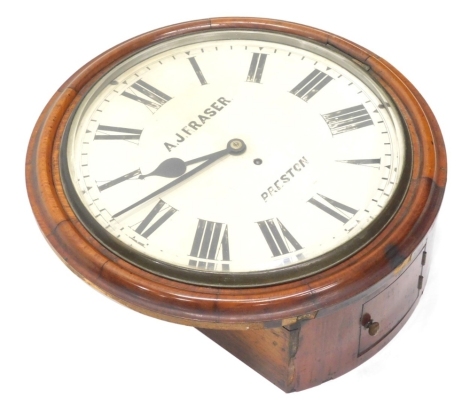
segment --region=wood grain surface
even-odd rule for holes
[[[318,312],[333,312],[352,303],[389,284],[394,271],[407,259],[424,240],[434,222],[443,197],[446,178],[446,158],[443,140],[435,118],[426,103],[414,87],[388,63],[365,49],[347,40],[320,30],[301,25],[274,20],[251,18],[217,18],[178,24],[153,31],[125,42],[100,55],[76,73],[58,90],[44,110],[32,134],[26,161],[26,176],[28,193],[33,210],[43,234],[68,267],[92,286],[118,301],[138,311],[164,320],[204,328],[228,329],[271,328],[292,324],[306,315]],[[410,136],[413,158],[411,180],[404,201],[393,218],[374,240],[363,249],[343,262],[319,274],[288,283],[267,287],[236,289],[202,287],[169,280],[146,272],[126,262],[106,249],[85,230],[70,208],[62,188],[58,167],[59,148],[67,120],[88,89],[107,71],[124,58],[158,41],[187,33],[226,28],[246,28],[276,31],[305,37],[336,48],[369,67],[369,72],[393,97],[402,115]]]

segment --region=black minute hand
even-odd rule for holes
[[[185,162],[177,158],[171,158],[161,163],[156,170],[147,175],[141,175],[141,178],[154,175],[168,177],[178,177],[162,187],[136,202],[116,213],[115,213],[113,217],[118,217],[156,196],[164,192],[202,170],[224,156],[229,154],[236,155],[242,154],[246,149],[245,143],[239,139],[232,139],[227,143],[227,148],[201,157],[190,160]],[[187,165],[190,165],[202,161],[206,161],[188,172],[186,172]]]

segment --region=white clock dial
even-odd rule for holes
[[[320,260],[313,272],[351,254],[373,236],[374,224],[384,225],[387,219],[377,220],[393,199],[399,200],[396,191],[404,170],[405,136],[398,114],[385,93],[364,71],[342,55],[292,37],[277,34],[230,31],[192,35],[154,46],[123,62],[105,76],[89,93],[79,107],[70,126],[64,151],[63,175],[69,182],[68,195],[92,232],[115,252],[137,263],[143,258],[152,273],[152,263],[164,263],[183,270],[184,278],[178,274],[164,276],[192,280],[190,275],[209,275],[207,282],[199,276],[196,283],[210,284],[212,274],[232,274],[255,275],[282,269],[280,280],[289,280],[289,266]],[[330,255],[324,264],[320,259]]]

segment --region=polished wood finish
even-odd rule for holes
[[[288,326],[262,330],[234,331],[207,329],[200,329],[200,331],[267,379],[286,392],[298,391],[315,386],[344,374],[361,364],[374,355],[392,339],[406,322],[415,308],[424,289],[424,281],[428,276],[429,264],[424,261],[427,237],[406,261],[404,266],[398,266],[388,284],[385,288],[379,287],[367,297],[362,298],[333,313],[322,312]],[[368,319],[372,318],[379,327],[373,336],[363,322],[364,318]]]
[[[379,292],[396,293],[397,289],[391,288],[398,277],[420,254],[426,242],[442,201],[446,180],[446,154],[439,127],[429,107],[415,88],[391,65],[371,52],[345,39],[317,29],[292,23],[258,18],[216,18],[174,25],[147,33],[125,42],[100,55],[81,69],[59,88],[40,116],[32,134],[26,160],[26,182],[31,205],[41,230],[53,248],[69,268],[89,284],[114,299],[142,313],[165,320],[200,328],[209,336],[286,391],[303,389],[340,375],[367,359],[393,337],[417,303],[413,296],[406,296],[389,313],[387,297]],[[59,171],[59,149],[66,125],[76,107],[93,84],[119,62],[142,49],[163,40],[187,33],[228,28],[245,28],[275,31],[300,36],[340,50],[369,72],[392,96],[408,130],[413,153],[411,180],[405,197],[398,211],[373,241],[351,257],[323,272],[295,281],[273,286],[237,289],[195,286],[162,278],[131,265],[102,246],[81,224],[71,209],[63,191]],[[377,336],[366,336],[367,331],[361,324],[363,306],[381,326]],[[384,321],[376,320],[374,312],[380,308],[378,312]],[[308,263],[302,263],[298,267],[308,267]]]

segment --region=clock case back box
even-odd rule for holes
[[[113,299],[139,312],[168,321],[194,326],[286,392],[309,388],[336,377],[354,368],[375,354],[394,337],[410,316],[424,290],[429,269],[430,239],[434,223],[444,195],[447,167],[444,143],[436,120],[426,102],[410,82],[387,62],[365,49],[345,39],[311,27],[275,20],[252,18],[216,18],[179,24],[152,31],[125,42],[100,55],[74,74],[55,94],[43,111],[33,131],[26,159],[26,182],[32,208],[43,234],[68,267],[89,284]],[[70,207],[61,184],[59,156],[60,144],[69,119],[87,91],[111,68],[129,56],[159,41],[196,32],[226,29],[242,29],[272,31],[300,37],[339,51],[363,68],[386,90],[396,104],[408,133],[412,150],[410,179],[404,199],[395,214],[375,238],[354,255],[322,272],[293,281],[276,285],[247,288],[227,288],[193,285],[157,276],[126,262],[98,242],[80,222]]]

